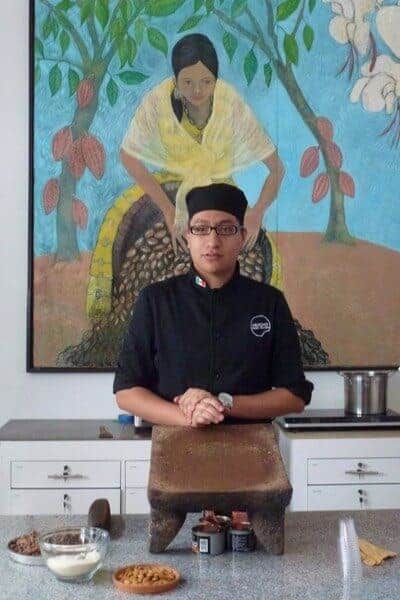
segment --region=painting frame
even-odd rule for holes
[[[70,367],[46,366],[35,364],[34,353],[35,333],[34,312],[36,299],[34,282],[35,274],[35,267],[34,263],[35,255],[34,248],[35,226],[35,196],[34,189],[36,176],[34,151],[35,137],[35,82],[35,7],[37,0],[29,0],[29,203],[28,226],[28,266],[27,323],[26,368],[27,372],[44,372],[48,373],[55,372],[69,373],[92,372],[114,372],[114,367]],[[344,366],[330,365],[307,366],[306,370],[312,372],[332,372],[356,370],[391,370],[398,368],[399,364],[363,364],[362,362]]]

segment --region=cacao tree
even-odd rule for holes
[[[324,240],[332,242],[353,243],[353,238],[348,229],[345,217],[344,195],[355,196],[354,182],[351,175],[341,170],[343,158],[339,147],[333,140],[333,124],[324,116],[315,114],[297,80],[295,71],[299,63],[302,51],[310,52],[314,44],[315,33],[311,23],[316,0],[285,0],[278,4],[273,0],[262,0],[256,3],[251,0],[233,0],[218,2],[214,0],[200,0],[195,3],[197,23],[212,14],[219,20],[223,28],[222,43],[231,62],[237,51],[239,39],[246,40],[248,48],[243,58],[243,74],[249,86],[260,69],[266,88],[270,87],[273,76],[277,77],[304,124],[315,138],[317,145],[306,149],[300,162],[300,175],[305,176],[311,175],[320,164],[320,155],[324,165],[324,171],[316,176],[312,191],[312,202],[319,202],[330,191],[330,213]],[[264,16],[260,20],[260,5]]]
[[[56,260],[65,261],[75,260],[79,255],[77,228],[85,229],[88,218],[88,210],[83,199],[77,197],[79,181],[87,168],[98,181],[102,178],[106,164],[106,154],[102,142],[89,132],[99,106],[99,95],[103,93],[112,108],[117,101],[121,84],[138,86],[146,80],[148,75],[133,68],[143,43],[147,41],[152,49],[167,56],[168,42],[162,31],[151,23],[152,18],[165,18],[172,14],[183,4],[183,0],[38,0],[45,9],[45,15],[35,31],[35,82],[42,78],[41,64],[46,61],[52,65],[48,75],[48,85],[52,96],[68,92],[71,101],[75,101],[75,109],[72,121],[53,134],[52,149],[53,160],[61,162],[60,174],[46,183],[42,192],[44,214],[57,210],[56,222],[57,238]],[[45,41],[52,38],[58,45],[57,56],[49,55]],[[116,74],[110,74],[110,65],[115,66]]]

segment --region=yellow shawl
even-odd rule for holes
[[[221,79],[217,80],[214,92],[212,113],[208,122],[204,129],[201,143],[197,142],[177,119],[172,109],[171,94],[174,87],[174,80],[170,78],[163,81],[146,95],[136,111],[122,144],[124,151],[136,158],[152,164],[177,176],[182,182],[176,194],[176,224],[181,230],[187,226],[186,195],[191,188],[227,178],[234,172],[244,169],[253,163],[265,159],[275,151],[275,147],[248,106],[228,83]]]

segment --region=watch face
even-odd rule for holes
[[[233,404],[233,398],[231,394],[222,392],[218,394],[218,399],[221,403],[224,406],[228,408],[232,408]]]

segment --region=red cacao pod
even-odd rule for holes
[[[73,220],[77,227],[81,229],[86,229],[88,216],[88,210],[84,203],[78,198],[74,198],[72,204],[72,214]]]
[[[68,157],[72,147],[73,140],[72,131],[71,127],[64,127],[56,133],[53,139],[52,146],[52,150],[53,156],[56,161],[60,161],[66,157]]]
[[[95,137],[89,134],[87,134],[82,137],[82,153],[85,164],[96,178],[99,179],[103,176],[105,167],[105,151],[102,143]]]
[[[321,136],[326,140],[331,141],[333,137],[333,126],[330,120],[324,117],[317,117],[316,122],[317,128]]]
[[[307,177],[315,171],[319,164],[319,149],[316,145],[305,150],[301,159],[300,170],[300,175],[303,177]]]
[[[77,138],[73,143],[71,149],[68,159],[69,168],[72,175],[75,179],[79,179],[83,174],[86,165],[83,157],[82,150],[81,138]]]
[[[355,193],[355,184],[353,178],[347,173],[343,171],[339,173],[339,187],[343,194],[348,195],[346,196],[354,197]]]
[[[312,200],[314,203],[318,202],[325,196],[328,191],[330,186],[330,182],[329,177],[327,173],[321,173],[315,178],[312,194]]]
[[[51,213],[57,205],[60,195],[60,188],[58,179],[54,178],[48,181],[44,187],[42,199],[43,199],[43,207],[46,215]]]
[[[327,142],[326,145],[326,150],[328,158],[333,167],[337,169],[340,169],[342,165],[343,159],[341,151],[339,147],[333,142]]]
[[[88,106],[91,102],[93,98],[94,92],[93,83],[91,79],[83,79],[78,85],[76,93],[77,97],[78,106],[81,108]]]

